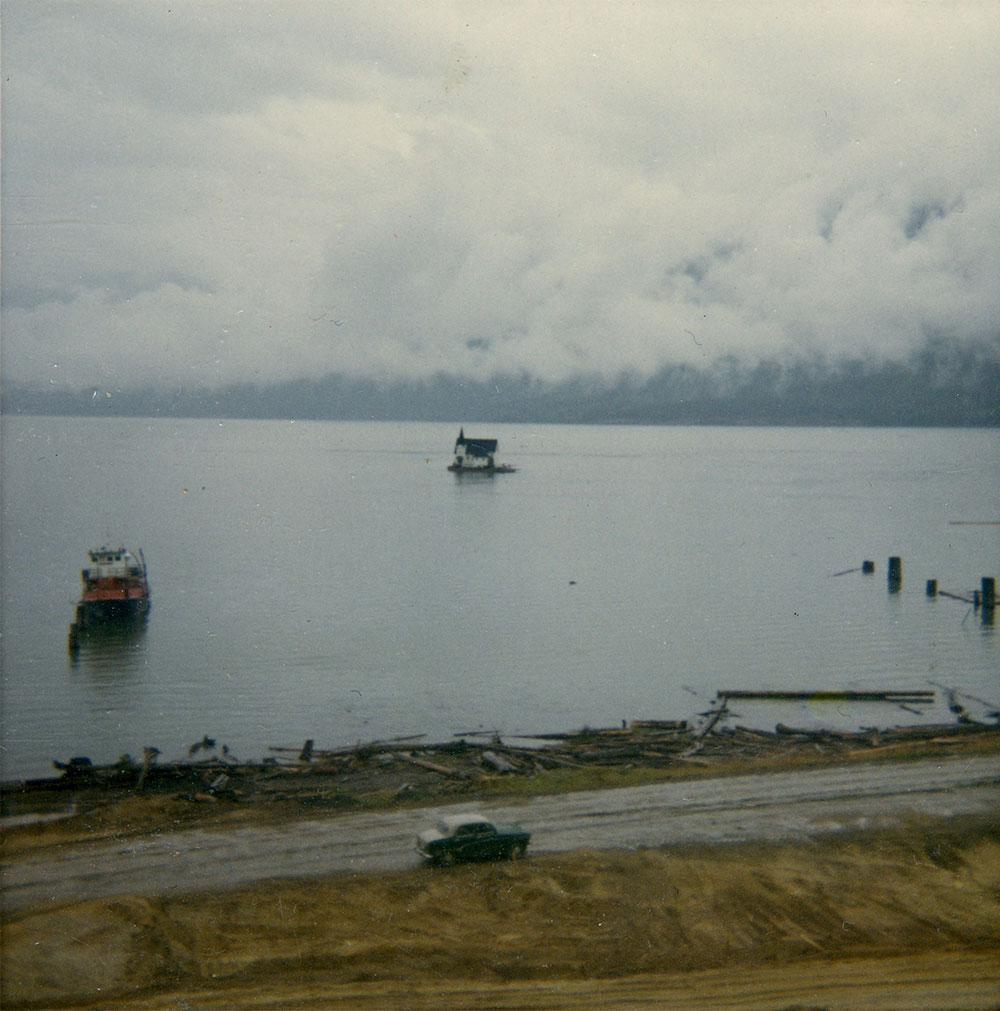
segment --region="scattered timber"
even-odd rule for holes
[[[630,726],[633,730],[652,731],[684,731],[690,728],[686,720],[632,720]]]
[[[916,703],[933,703],[935,695],[934,690],[902,690],[796,690],[792,691],[748,690],[721,690],[717,692],[718,698],[723,699],[801,701],[828,700],[837,701],[880,701]]]
[[[991,711],[986,715],[990,719],[1000,721],[1000,706],[993,702],[971,694],[962,691],[954,687],[939,683],[931,682],[943,691],[947,693],[950,699],[964,698],[970,701],[975,702]]]
[[[705,714],[707,718],[706,722],[699,728],[695,730],[693,735],[695,739],[699,741],[706,736],[714,731],[717,724],[722,720],[727,718],[730,714],[726,704],[726,700],[723,698],[723,705],[718,709]]]
[[[513,773],[518,771],[518,766],[502,755],[490,750],[482,751],[481,758],[483,764],[488,766],[500,773]]]
[[[961,693],[948,689],[954,723],[866,729],[855,732],[776,725],[774,731],[729,724],[734,714],[723,705],[710,709],[698,722],[637,720],[626,726],[544,735],[520,747],[498,737],[429,743],[413,737],[360,743],[350,748],[323,749],[316,746],[272,747],[272,756],[257,762],[238,762],[224,745],[216,753],[203,757],[205,745],[193,752],[198,758],[166,763],[155,748],[144,748],[140,762],[125,755],[112,766],[96,766],[83,756],[54,764],[58,777],[2,784],[0,814],[9,816],[70,809],[80,814],[117,798],[141,795],[168,796],[179,802],[290,803],[320,809],[366,805],[376,801],[433,803],[474,790],[481,797],[508,779],[544,776],[549,772],[600,768],[681,769],[742,766],[748,769],[770,761],[850,760],[869,752],[956,747],[971,736],[991,735],[1000,742],[1000,711],[988,712],[991,723],[973,721],[960,701]]]
[[[468,774],[465,770],[442,765],[423,758],[419,758],[407,751],[401,751],[396,753],[399,759],[444,776],[462,779],[468,778]]]

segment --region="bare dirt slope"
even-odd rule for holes
[[[885,832],[835,836],[816,843],[537,855],[524,862],[271,882],[234,890],[152,898],[120,897],[13,913],[3,927],[3,1003],[5,1008],[111,1007],[118,1008],[631,1008],[674,1007],[757,1008],[1000,1008],[1000,838],[995,818],[915,822]]]

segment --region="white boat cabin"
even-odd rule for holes
[[[82,575],[85,580],[112,578],[139,577],[144,575],[145,566],[133,552],[123,547],[115,548],[102,547],[88,552],[92,567],[83,570]]]

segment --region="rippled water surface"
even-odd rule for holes
[[[1000,576],[1000,436],[992,431],[465,425],[466,434],[499,437],[501,457],[519,471],[490,478],[458,478],[445,470],[459,424],[7,418],[3,430],[3,776],[44,775],[51,759],[83,754],[103,762],[152,744],[174,759],[206,733],[242,758],[261,758],[272,745],[329,747],[416,733],[440,740],[461,732],[541,733],[641,719],[691,718],[706,711],[719,688],[935,688],[935,704],[915,712],[863,704],[744,705],[735,720],[750,725],[859,726],[950,718],[942,686],[961,689],[964,704],[984,711],[1000,704],[997,628],[962,601],[924,596],[928,577],[953,593],[970,594],[984,576]],[[65,642],[87,549],[112,541],[143,549],[150,569],[154,606],[144,631],[84,644],[74,660]],[[887,556],[903,557],[903,589],[890,595],[885,580]],[[866,559],[876,561],[875,575],[846,572]]]

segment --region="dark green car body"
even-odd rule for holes
[[[457,862],[508,859],[517,859],[525,854],[531,835],[517,824],[496,825],[480,815],[452,815],[442,819],[435,828],[428,830],[418,835],[416,849],[423,858],[433,864],[448,864]]]

